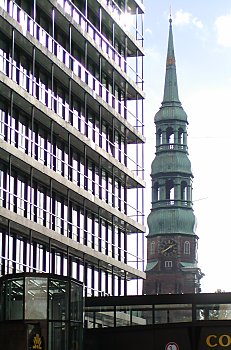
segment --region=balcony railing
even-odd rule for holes
[[[2,53],[0,49],[0,71],[6,75],[14,81],[24,89],[30,94],[36,98],[50,109],[59,115],[63,119],[75,127],[74,124],[79,126],[79,121],[83,122],[85,129],[93,131],[101,137],[102,135],[102,147],[108,143],[110,148],[113,150],[115,159],[116,157],[120,158],[120,162],[128,167],[127,163],[129,163],[129,168],[137,169],[132,171],[138,175],[143,173],[143,167],[138,164],[134,155],[133,159],[131,152],[129,155],[125,153],[108,140],[101,134],[87,123],[83,120],[79,116],[76,110],[72,110],[68,104],[62,100],[61,96],[57,96],[40,81],[36,83],[36,78],[31,75],[25,74],[23,67],[17,67],[16,62],[11,59],[10,60],[6,58],[4,53]],[[121,161],[123,156],[124,161],[125,162]],[[4,126],[2,124],[1,128]]]
[[[26,199],[21,196],[11,193],[2,187],[0,187],[0,207],[9,208],[7,209],[21,216],[39,224],[61,235],[69,238],[76,242],[78,242],[104,254],[118,261],[124,262],[130,266],[134,267],[139,264],[143,264],[144,260],[131,252],[113,243],[110,239],[111,235],[108,234],[108,239],[106,239],[106,230],[103,235],[103,229],[97,230],[98,223],[95,222],[95,233],[85,229],[77,224],[77,218],[70,221],[67,218],[68,214],[67,213],[68,207],[63,208],[65,218],[61,216],[61,202],[56,202],[56,207],[57,213],[51,212],[51,205],[48,205],[50,198],[45,199],[49,208],[45,209],[31,201],[33,199]],[[73,209],[72,215],[75,212],[77,217],[77,213]]]
[[[0,6],[4,8],[12,18],[16,20],[20,24],[22,28],[22,33],[25,35],[27,31],[33,36],[45,47],[53,54],[63,63],[74,72],[74,74],[80,78],[82,82],[86,84],[100,97],[111,107],[132,125],[134,128],[142,130],[143,126],[143,122],[136,117],[125,105],[123,101],[119,101],[107,88],[102,84],[80,63],[66,50],[55,40],[39,25],[26,13],[15,3],[11,1],[0,0]]]
[[[177,143],[170,143],[168,144],[161,144],[156,146],[156,150],[159,151],[167,151],[172,150],[176,151],[176,150],[178,151],[187,152],[188,148],[187,145],[185,145]]]
[[[115,17],[119,19],[118,20],[121,26],[128,30],[134,37],[137,40],[142,42],[142,46],[143,44],[143,38],[144,40],[142,33],[138,30],[137,26],[134,25],[131,20],[135,17],[135,15],[131,15],[129,12],[125,12],[121,10],[121,8],[117,5],[115,1],[111,0],[103,0],[103,2]],[[131,17],[131,19],[129,22],[129,17]],[[60,0],[62,1],[64,0]]]
[[[58,0],[57,3],[63,8],[64,12],[71,16],[74,22],[90,35],[90,36],[112,60],[135,82],[143,87],[143,79],[134,68],[130,65],[128,63],[122,55],[118,53],[111,43],[105,38],[102,34],[71,1],[67,0]],[[122,14],[122,13],[118,6],[116,8],[118,13]]]
[[[154,202],[152,202],[152,208],[169,207],[180,207],[191,208],[192,206],[192,201],[188,200],[181,200],[171,199],[167,199],[165,200],[158,200]]]

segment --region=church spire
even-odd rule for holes
[[[192,192],[192,181],[193,177],[190,160],[188,156],[187,135],[187,127],[188,125],[187,116],[179,100],[172,30],[172,20],[170,16],[170,20],[165,81],[163,101],[159,110],[156,114],[154,120],[156,128],[156,150],[155,157],[151,165],[152,192],[151,209],[147,220],[149,232],[147,236],[147,258],[146,277],[143,290],[145,294],[192,293],[200,291],[200,281],[202,274],[197,265],[197,250],[196,219],[193,211]]]
[[[169,32],[168,47],[166,65],[165,85],[164,90],[164,96],[162,104],[162,106],[172,104],[170,105],[180,104],[178,93],[177,77],[176,72],[175,58],[173,41],[172,24],[172,20],[170,15],[169,24],[170,22],[169,28]]]

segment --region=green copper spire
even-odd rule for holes
[[[178,120],[183,121],[187,123],[187,116],[184,110],[181,105],[178,94],[178,89],[176,69],[174,49],[173,41],[172,24],[172,20],[170,17],[169,24],[170,22],[169,29],[168,48],[167,52],[166,69],[163,101],[161,105],[160,109],[156,114],[155,118],[155,122],[166,120]]]
[[[164,92],[164,96],[162,104],[164,106],[165,104],[174,103],[180,103],[178,95],[177,75],[176,74],[175,56],[174,53],[173,37],[172,28],[172,20],[170,17],[169,24],[170,22],[169,31],[168,48],[167,55],[166,68],[165,83]]]

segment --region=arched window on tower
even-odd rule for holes
[[[155,252],[155,243],[156,242],[152,241],[150,247],[150,253],[152,256]]]
[[[175,194],[174,191],[174,184],[172,180],[168,180],[166,183],[166,199],[170,201],[169,202],[170,205],[174,205]]]
[[[178,143],[181,147],[179,148],[183,149],[184,139],[184,132],[182,128],[179,128],[178,133]]]
[[[189,241],[185,241],[184,244],[184,254],[185,254],[189,255],[190,253],[190,242]]]
[[[174,147],[174,132],[173,128],[169,127],[168,127],[166,131],[166,136],[167,144],[168,144],[170,149],[173,149]]]
[[[157,134],[157,146],[164,144],[163,143],[163,134],[161,129],[158,129]]]
[[[160,199],[160,187],[158,182],[157,181],[154,185],[154,201],[159,201]]]
[[[181,201],[186,205],[187,205],[188,197],[187,189],[187,185],[186,181],[182,181],[181,184]]]

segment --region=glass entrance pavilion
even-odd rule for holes
[[[51,350],[82,350],[83,320],[83,285],[70,278],[50,274],[24,273],[26,274],[8,275],[0,278],[0,343],[4,345],[4,349],[37,349],[42,350],[46,349]]]

